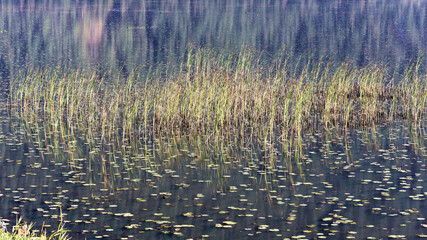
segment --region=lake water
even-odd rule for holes
[[[403,122],[372,128],[351,130],[347,135],[338,129],[329,132],[319,131],[305,134],[300,150],[288,149],[279,141],[267,144],[254,138],[237,139],[232,136],[211,141],[210,136],[171,136],[155,137],[125,144],[92,145],[78,138],[71,143],[59,138],[55,133],[45,133],[43,123],[36,126],[10,118],[5,99],[9,91],[9,81],[17,73],[31,67],[103,68],[127,72],[136,67],[148,68],[179,62],[189,46],[213,48],[222,51],[237,51],[245,46],[273,57],[283,48],[303,60],[324,58],[335,63],[352,61],[361,66],[381,62],[392,71],[400,72],[419,56],[426,57],[427,37],[427,0],[379,1],[347,0],[341,1],[230,1],[222,0],[190,1],[14,1],[0,0],[0,123],[0,218],[9,219],[11,226],[18,215],[35,224],[35,229],[55,230],[62,217],[71,236],[77,239],[188,239],[253,239],[314,238],[341,239],[347,238],[366,239],[404,238],[411,239],[427,236],[427,211],[425,126],[414,128]]]
[[[190,44],[197,47],[207,47],[230,51],[239,49],[244,45],[259,51],[263,51],[274,56],[280,48],[284,48],[305,59],[309,57],[316,59],[322,56],[334,62],[353,61],[360,65],[376,62],[382,62],[393,68],[402,69],[419,55],[426,57],[427,37],[427,0],[414,1],[410,0],[395,1],[385,0],[367,1],[363,0],[323,1],[304,0],[268,1],[231,1],[217,0],[195,1],[147,1],[135,0],[115,1],[111,0],[97,1],[57,1],[39,0],[27,1],[1,0],[0,5],[0,71],[4,77],[27,66],[92,66],[100,64],[109,68],[118,69],[124,67],[126,71],[142,64],[149,66],[179,60]]]
[[[409,239],[426,234],[426,168],[425,135],[414,129],[409,129],[400,123],[391,128],[387,126],[363,131],[354,131],[345,137],[338,137],[333,131],[330,136],[321,131],[306,135],[300,163],[290,164],[287,159],[288,153],[280,145],[265,147],[250,139],[222,141],[207,145],[203,136],[157,139],[128,145],[123,148],[92,146],[80,143],[72,151],[63,144],[54,147],[55,136],[45,137],[33,130],[17,129],[12,133],[7,118],[3,116],[1,138],[1,216],[12,220],[17,215],[22,216],[28,221],[35,221],[39,229],[43,223],[48,230],[52,230],[59,221],[61,212],[71,235],[77,238],[136,239],[207,238],[218,239],[275,238],[279,239],[295,236],[305,239],[323,238],[331,239],[358,238],[384,239],[391,235]]]

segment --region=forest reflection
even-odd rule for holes
[[[4,76],[15,72],[25,66],[96,66],[101,63],[110,69],[127,72],[139,65],[154,66],[160,63],[177,62],[184,54],[190,43],[198,47],[211,47],[232,51],[245,46],[274,55],[280,49],[284,47],[292,51],[304,60],[309,58],[318,59],[323,56],[334,62],[353,61],[360,65],[380,61],[398,70],[406,67],[409,61],[415,59],[426,47],[427,1],[350,0],[342,1],[257,1],[251,0],[233,1],[229,0],[185,1],[172,0],[168,1],[111,0],[99,1],[68,1],[36,0],[28,1],[2,0],[0,4],[0,69]]]

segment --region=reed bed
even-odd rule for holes
[[[119,136],[124,139],[130,137],[158,133],[193,133],[217,136],[226,133],[243,134],[254,134],[266,140],[274,136],[289,139],[303,135],[305,131],[319,127],[326,129],[338,126],[345,128],[350,128],[390,122],[396,119],[403,119],[414,125],[421,125],[426,121],[427,74],[420,71],[420,61],[408,68],[404,77],[397,83],[392,79],[388,79],[387,68],[381,65],[371,65],[364,67],[357,67],[350,63],[345,63],[335,68],[326,63],[308,64],[298,74],[289,65],[287,60],[282,58],[268,65],[248,49],[236,54],[221,54],[208,50],[201,50],[194,52],[190,50],[186,60],[170,74],[160,71],[155,72],[142,77],[135,71],[127,77],[121,77],[119,73],[113,78],[97,71],[89,72],[80,70],[72,71],[64,71],[60,69],[33,69],[15,78],[11,86],[10,97],[11,110],[27,123],[48,122],[49,131],[58,133],[65,138],[79,133],[90,139],[99,138],[103,143],[111,141]]]

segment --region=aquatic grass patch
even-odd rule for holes
[[[58,69],[32,70],[14,79],[11,89],[10,100],[11,109],[22,120],[33,123],[43,120],[49,122],[53,132],[60,132],[64,136],[71,136],[79,133],[91,140],[99,136],[102,142],[108,142],[118,137],[145,136],[155,133],[191,133],[220,135],[232,132],[239,134],[253,134],[265,140],[280,133],[283,138],[300,137],[305,131],[319,127],[326,129],[337,126],[354,128],[403,119],[415,125],[420,125],[425,121],[427,92],[427,74],[419,72],[421,61],[409,68],[403,80],[398,83],[393,83],[392,79],[387,79],[386,67],[379,65],[359,67],[347,62],[336,68],[324,63],[308,63],[298,74],[290,68],[286,62],[279,59],[273,64],[267,65],[254,53],[246,49],[237,54],[219,54],[209,50],[190,51],[185,61],[171,74],[155,72],[142,78],[136,70],[126,78],[119,75],[108,78],[101,72],[65,71]]]
[[[10,233],[5,226],[3,229],[0,229],[0,240],[8,240],[12,239],[17,240],[66,240],[70,239],[67,233],[68,231],[64,228],[64,224],[61,222],[58,226],[57,230],[56,230],[48,236],[45,230],[41,230],[42,234],[36,234],[41,231],[36,231],[32,230],[33,225],[32,223],[28,224],[29,223],[22,222],[22,218],[19,218],[16,223],[12,228]]]

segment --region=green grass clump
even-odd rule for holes
[[[287,60],[278,60],[268,66],[257,58],[254,53],[244,50],[236,55],[218,54],[207,50],[194,52],[190,52],[185,61],[171,75],[161,72],[150,74],[142,80],[136,71],[126,78],[117,75],[114,79],[108,78],[96,71],[88,74],[80,71],[42,70],[33,70],[15,79],[12,85],[10,100],[12,110],[16,111],[21,119],[28,123],[36,123],[41,120],[49,122],[50,132],[59,132],[64,136],[71,136],[78,132],[89,138],[99,138],[104,142],[120,137],[138,136],[145,134],[164,132],[171,133],[200,133],[210,135],[219,135],[232,132],[244,135],[249,132],[266,139],[278,133],[285,139],[300,136],[307,130],[319,127],[327,129],[337,126],[348,128],[390,122],[396,119],[403,119],[415,125],[422,125],[426,118],[427,74],[419,72],[420,64],[409,67],[403,80],[395,85],[391,79],[387,79],[386,68],[380,65],[357,67],[350,63],[346,63],[334,69],[328,64],[307,64],[303,70],[297,73],[290,68]]]
[[[0,240],[56,240],[66,240],[70,239],[67,234],[67,230],[64,229],[64,224],[60,223],[57,230],[53,232],[49,237],[44,230],[41,234],[36,234],[36,232],[32,230],[33,224],[22,223],[22,219],[19,219],[14,227],[13,226],[11,231],[4,232],[3,229],[0,229]]]

